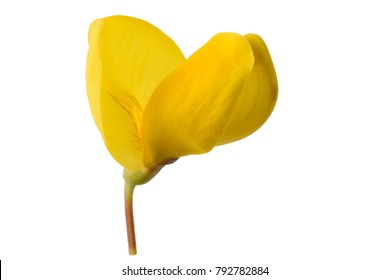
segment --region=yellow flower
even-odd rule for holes
[[[134,187],[150,180],[165,165],[184,155],[208,153],[213,147],[242,139],[257,130],[267,119],[275,106],[278,88],[276,75],[270,55],[264,42],[258,35],[250,34],[243,36],[233,33],[218,33],[187,59],[173,41],[156,27],[140,19],[122,16],[113,16],[93,21],[89,33],[89,48],[86,74],[88,97],[93,117],[108,150],[115,160],[124,167],[126,207],[130,254],[136,254],[134,230],[132,215],[132,196]]]

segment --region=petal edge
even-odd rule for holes
[[[248,34],[244,36],[250,44],[255,58],[255,62],[252,71],[244,85],[242,93],[233,110],[231,120],[225,131],[224,135],[218,140],[218,145],[226,144],[246,137],[254,132],[262,126],[271,114],[275,106],[278,93],[278,85],[277,78],[273,63],[270,54],[266,45],[262,38],[255,34]]]

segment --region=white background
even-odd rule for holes
[[[99,1],[14,1],[1,1],[0,8],[0,251],[4,279],[127,279],[121,273],[122,268],[145,266],[150,268],[173,267],[212,269],[216,266],[270,266],[268,279],[390,279],[390,180],[389,176],[390,158],[390,61],[389,10],[383,1]],[[171,37],[188,56],[217,32],[257,33],[265,39],[273,58],[279,81],[279,99],[273,115],[260,130],[242,141],[216,148],[207,155],[185,157],[167,167],[147,185],[137,187],[134,199],[136,229],[139,255],[128,257],[123,204],[123,188],[122,169],[108,154],[90,114],[85,87],[85,68],[88,26],[94,19],[115,14],[134,16],[151,22]],[[180,277],[184,279],[225,279],[211,275],[203,277]],[[263,279],[249,275],[244,279]]]

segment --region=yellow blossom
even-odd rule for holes
[[[250,34],[243,36],[233,33],[218,33],[187,59],[173,41],[161,31],[152,25],[142,20],[124,16],[113,16],[93,21],[89,33],[89,48],[86,75],[88,97],[93,117],[108,150],[115,160],[124,167],[126,208],[130,255],[136,253],[132,206],[133,189],[137,185],[145,183],[157,174],[164,165],[171,163],[184,155],[208,153],[213,147],[242,139],[257,130],[267,119],[275,106],[278,88],[276,75],[270,55],[264,42],[258,35]]]

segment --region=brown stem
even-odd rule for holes
[[[127,228],[128,244],[129,254],[132,255],[137,255],[136,242],[134,225],[133,208],[133,194],[135,186],[127,182],[125,184],[125,202],[126,222]]]

